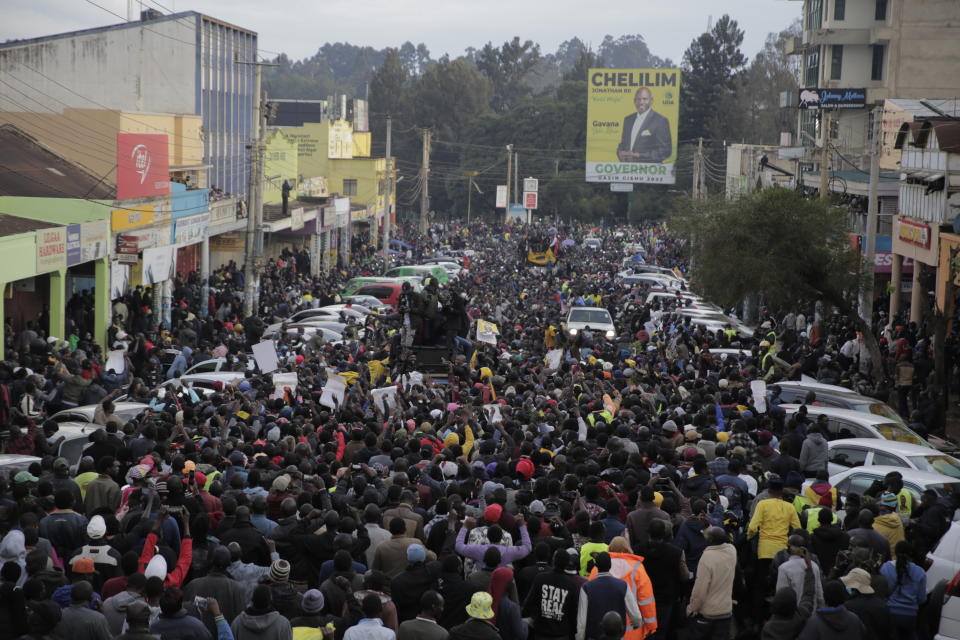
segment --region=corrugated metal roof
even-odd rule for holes
[[[24,218],[3,213],[0,213],[0,237],[15,235],[23,233],[27,233],[39,229],[50,228],[60,226],[52,223],[36,220]]]
[[[12,196],[89,199],[113,199],[115,190],[112,184],[106,183],[83,168],[62,158],[14,125],[7,124],[0,126],[0,195]]]
[[[917,99],[891,98],[886,101],[911,113],[917,118],[933,118],[942,115],[921,103],[926,103],[947,115],[960,117],[960,100],[954,99]]]

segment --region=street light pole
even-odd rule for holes
[[[386,187],[385,191],[386,201],[386,210],[383,229],[383,252],[384,270],[389,269],[389,252],[391,225],[391,205],[393,173],[392,165],[391,148],[392,120],[390,115],[386,115],[386,147],[385,151],[386,161]]]

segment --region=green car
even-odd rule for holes
[[[440,285],[449,283],[449,274],[445,268],[435,265],[409,265],[403,266],[395,267],[387,271],[384,275],[386,277],[392,277],[415,276],[421,279],[428,277],[434,277]]]
[[[356,277],[349,280],[344,287],[342,295],[352,295],[361,288],[369,284],[380,283],[399,283],[408,282],[413,286],[415,291],[419,292],[422,288],[421,277],[417,276],[392,277],[380,276],[374,276],[372,277]]]

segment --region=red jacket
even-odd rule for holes
[[[181,587],[188,573],[192,560],[192,538],[186,537],[181,540],[179,559],[175,567],[169,571],[164,581],[164,587],[173,586]],[[144,573],[148,564],[155,554],[156,546],[158,539],[154,532],[147,535],[139,561],[139,573]]]

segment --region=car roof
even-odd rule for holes
[[[35,456],[20,454],[13,454],[5,453],[0,455],[0,466],[14,465],[22,463],[28,466],[34,462],[41,462],[41,458]]]
[[[948,455],[940,451],[923,446],[902,442],[883,439],[869,438],[847,438],[834,440],[828,442],[828,448],[832,448],[838,446],[858,445],[877,450],[894,452],[906,455]]]
[[[601,311],[608,312],[607,309],[599,307],[575,306],[570,309],[570,312],[577,310],[597,311]]]
[[[211,372],[182,375],[179,379],[181,382],[186,381],[209,381],[214,382],[219,381],[228,383],[235,379],[245,377],[245,372],[233,372],[220,371],[216,372]],[[172,380],[178,380],[175,378]],[[165,382],[171,382],[169,380]]]
[[[902,427],[903,425],[886,416],[878,415],[862,411],[812,405],[807,405],[809,414],[822,414],[830,417],[845,418],[855,421],[859,421],[871,424],[896,424]],[[782,404],[781,407],[789,414],[794,413],[803,405],[795,404]]]
[[[840,472],[831,476],[831,484],[833,484],[833,478],[842,475],[845,477],[857,472],[868,472],[872,475],[878,475],[882,477],[891,472],[899,472],[903,477],[905,481],[909,481],[919,485],[940,484],[955,484],[960,483],[960,479],[941,474],[917,470],[912,468],[886,465],[871,465],[855,467]]]
[[[817,382],[801,381],[782,381],[774,383],[782,388],[802,389],[834,393],[839,393],[849,395],[859,395],[854,391],[844,387]],[[861,396],[872,400],[876,400],[867,396]]]

